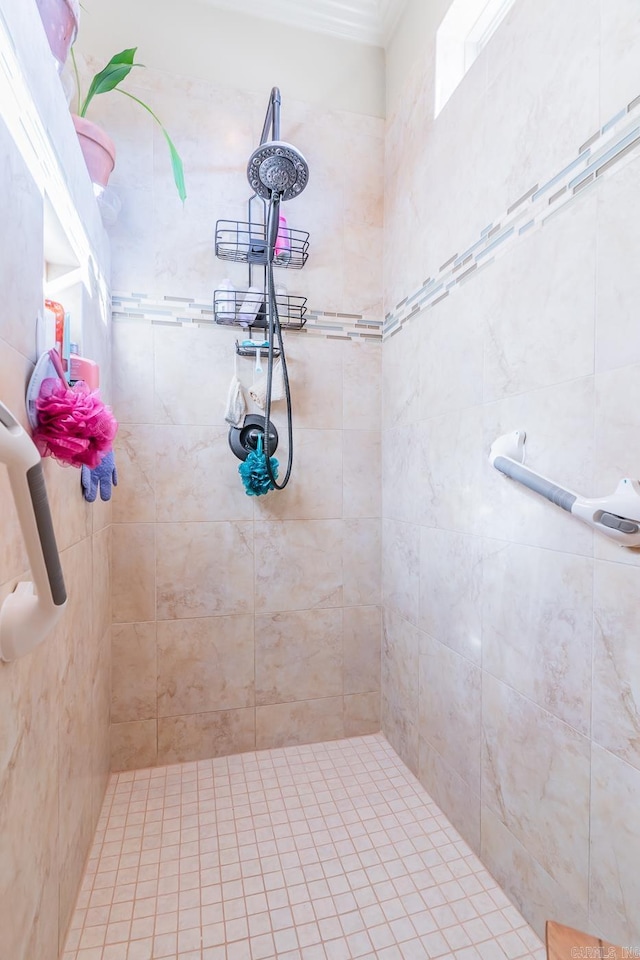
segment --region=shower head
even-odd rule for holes
[[[282,200],[288,200],[299,195],[308,184],[309,168],[303,155],[293,145],[280,141],[271,141],[260,145],[250,157],[247,169],[249,184],[258,196],[268,200],[274,194],[278,194]]]

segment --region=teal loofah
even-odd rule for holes
[[[263,438],[261,433],[258,437],[257,450],[249,453],[246,460],[239,465],[238,469],[244,484],[247,495],[252,496],[259,496],[267,494],[270,490],[275,489],[267,471],[266,457],[263,451]],[[278,461],[274,456],[270,460],[272,472],[276,480],[278,476]]]

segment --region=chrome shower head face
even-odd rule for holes
[[[247,173],[250,186],[258,196],[269,200],[273,192],[279,195],[285,201],[300,195],[308,183],[309,167],[303,155],[292,145],[279,141],[272,141],[263,144],[254,151],[248,163]]]

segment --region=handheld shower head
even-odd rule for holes
[[[254,152],[248,161],[247,174],[250,186],[259,197],[269,200],[274,193],[285,201],[297,196],[302,192],[308,183],[309,167],[303,155],[293,145],[280,141],[271,141],[260,145]]]

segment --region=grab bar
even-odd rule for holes
[[[67,597],[45,485],[40,456],[30,437],[7,408],[0,402],[0,462],[6,463],[10,483],[28,556],[33,582],[19,582],[14,592],[7,597],[0,608],[0,660],[11,661],[28,653],[42,641],[53,627],[65,608]]]
[[[490,463],[501,473],[547,499],[622,546],[633,547],[640,545],[640,482],[625,477],[620,481],[614,493],[606,497],[593,499],[582,497],[574,492],[557,484],[524,465],[526,435],[522,430],[501,436],[492,444],[489,456]]]

